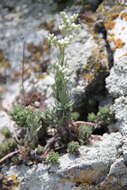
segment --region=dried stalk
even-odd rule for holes
[[[7,160],[8,159],[12,157],[20,152],[19,150],[12,152],[8,154],[2,158],[0,160],[0,164]]]

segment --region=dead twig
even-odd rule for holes
[[[76,127],[78,127],[80,125],[87,125],[93,127],[97,126],[96,125],[96,123],[89,122],[81,121],[75,121],[71,123],[73,124],[72,125]]]
[[[53,144],[58,140],[59,134],[57,134],[51,138],[46,145],[44,149],[43,156],[46,156],[47,154],[50,150]]]
[[[15,151],[14,151],[8,154],[2,158],[0,160],[0,164],[7,160],[8,159],[12,157],[20,152],[19,150]]]

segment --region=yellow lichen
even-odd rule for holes
[[[13,190],[17,189],[18,185],[19,187],[20,181],[18,179],[16,174],[6,175],[2,175],[1,173],[2,177],[1,190],[6,190],[4,189],[9,190]]]
[[[127,56],[127,53],[126,53],[121,56]]]
[[[83,75],[83,77],[87,82],[91,81],[94,77],[94,73],[87,73]]]
[[[112,30],[115,26],[116,22],[111,20],[106,22],[105,21],[104,25],[107,30]]]
[[[107,39],[109,42],[114,41],[114,38],[109,36]]]
[[[43,79],[47,77],[49,75],[46,73],[38,73],[40,74],[36,74],[36,78],[39,79]]]

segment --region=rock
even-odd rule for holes
[[[14,131],[15,126],[14,128],[15,123],[12,121],[7,113],[3,111],[1,111],[0,114],[0,121],[1,121],[0,125],[0,129],[4,128],[2,127],[7,127],[11,132],[15,132]]]
[[[126,176],[127,178],[127,168],[125,164],[124,165],[124,160],[121,158],[117,160],[112,164],[108,175],[104,182],[99,186],[104,190],[106,189],[106,190],[110,189],[112,190],[119,189],[121,190],[126,189],[127,185]]]
[[[125,39],[127,28],[126,26],[127,22],[126,16],[127,14],[127,9],[125,9],[118,13],[117,17],[113,18],[114,26],[113,27],[108,29],[108,39],[114,52],[114,65],[111,70],[109,77],[106,80],[106,85],[108,90],[114,99],[113,111],[114,111],[116,118],[118,121],[118,129],[121,133],[123,136],[123,140],[122,138],[123,144],[122,149],[124,162],[125,164],[127,163],[127,137],[126,139],[127,131],[127,116],[126,112],[127,108],[127,66],[127,58],[126,53],[127,43]],[[124,184],[125,186],[126,188],[126,184]],[[125,169],[126,165],[124,167]]]
[[[93,145],[85,146],[80,147],[80,157],[73,156],[66,154],[60,157],[59,164],[58,166],[47,166],[42,164],[34,165],[30,167],[22,165],[18,166],[13,166],[9,168],[2,169],[7,175],[15,173],[21,181],[20,190],[28,189],[31,190],[57,190],[55,189],[64,190],[75,190],[78,184],[83,184],[85,189],[88,186],[94,187],[92,188],[99,190],[98,184],[105,183],[105,179],[110,179],[109,175],[115,175],[115,170],[112,169],[114,165],[112,165],[115,161],[117,157],[117,148],[119,145],[121,138],[120,133],[114,133],[110,134],[106,134],[102,136],[100,141],[96,141]],[[111,178],[109,181],[111,189],[112,189],[114,185]],[[127,182],[123,182],[124,175],[121,184],[124,186]],[[118,180],[122,179],[117,176]],[[116,175],[119,173],[117,169]],[[116,187],[116,190],[120,189]]]

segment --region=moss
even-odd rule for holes
[[[11,137],[11,133],[9,129],[7,127],[3,127],[0,131],[0,133],[4,135],[6,138],[10,138]]]
[[[80,144],[76,141],[73,141],[69,143],[68,146],[67,151],[72,154],[78,153],[79,145]]]
[[[71,116],[73,120],[78,120],[78,119],[80,116],[81,115],[77,112],[73,112],[72,111]]]
[[[55,151],[51,152],[48,156],[48,162],[51,164],[57,164],[59,159],[59,153],[57,152],[53,152]]]
[[[7,154],[15,149],[17,145],[14,139],[12,138],[10,138],[8,139],[1,144],[0,145],[0,158],[1,158]]]
[[[92,122],[96,122],[97,116],[96,117],[95,113],[89,113],[88,116],[88,121]]]
[[[42,154],[44,150],[44,147],[40,145],[39,144],[36,150],[37,154]]]
[[[19,155],[16,155],[12,157],[11,160],[15,165],[17,165],[21,163],[21,160]]]
[[[10,114],[12,118],[16,123],[18,126],[22,127],[26,126],[27,128],[27,119],[28,113],[31,113],[32,111],[33,110],[30,111],[29,109],[22,105],[15,105],[10,113]]]
[[[81,144],[85,144],[89,141],[88,140],[92,133],[92,128],[90,126],[82,125],[80,126],[79,127],[79,140]]]

